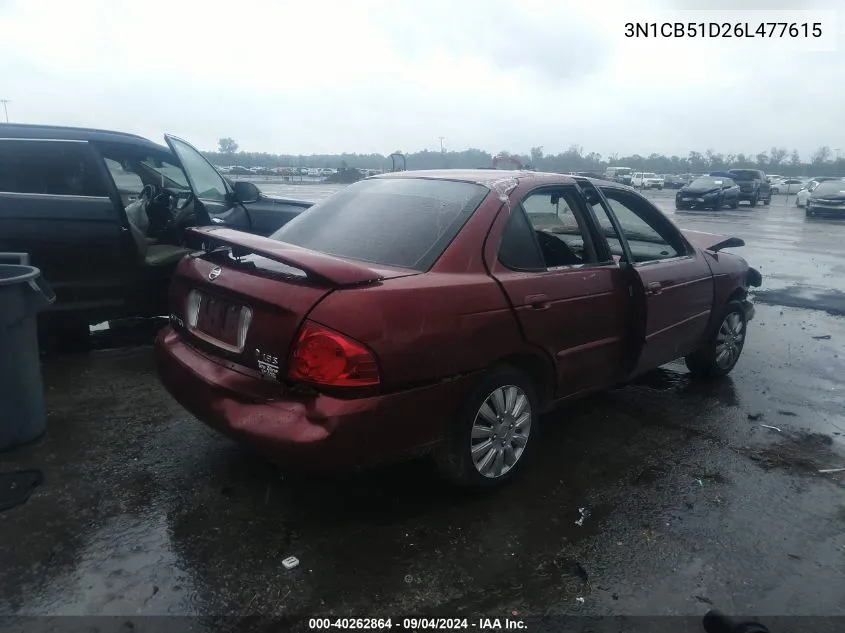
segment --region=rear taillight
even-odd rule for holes
[[[340,333],[310,321],[306,321],[294,345],[289,365],[288,378],[318,385],[341,387],[357,387],[370,386],[379,384],[379,372],[374,356],[366,347]]]

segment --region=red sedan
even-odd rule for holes
[[[422,452],[432,452],[445,475],[464,486],[503,483],[517,473],[535,444],[540,413],[563,401],[611,386],[682,356],[694,375],[711,378],[728,374],[740,357],[753,308],[746,298],[748,287],[761,285],[760,274],[739,257],[719,250],[744,244],[739,239],[680,230],[645,198],[625,185],[555,174],[488,170],[397,172],[360,181],[312,207],[268,238],[220,228],[193,229],[201,238],[204,249],[182,260],[171,287],[170,326],[160,332],[156,345],[159,375],[170,393],[202,422],[282,464],[301,469],[325,471],[358,467]]]

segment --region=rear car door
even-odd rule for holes
[[[505,292],[516,314],[525,339],[545,352],[556,367],[556,399],[608,385],[620,378],[625,356],[625,326],[629,301],[628,285],[620,269],[611,256],[606,242],[591,231],[588,210],[576,186],[545,186],[529,190],[519,186],[511,196],[511,215],[504,229],[497,259],[493,265],[493,274]]]
[[[86,140],[0,139],[0,251],[29,252],[33,265],[38,267],[58,295],[54,310],[72,309],[92,312],[115,308],[124,304],[126,281],[130,275],[135,253],[123,239],[121,211],[109,196],[108,174],[102,161]]]
[[[601,187],[609,208],[595,204],[593,209],[610,241],[612,250],[622,251],[620,240],[626,240],[632,259],[633,269],[641,280],[645,293],[644,341],[633,374],[637,374],[688,354],[696,348],[707,327],[714,299],[714,285],[711,270],[701,254],[695,250],[665,216],[641,195],[613,187]],[[618,235],[609,217],[611,212],[623,236]]]

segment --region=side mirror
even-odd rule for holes
[[[233,184],[233,189],[235,196],[240,203],[249,203],[257,201],[260,197],[260,191],[256,185],[250,182],[244,181],[238,181]]]

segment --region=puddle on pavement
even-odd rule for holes
[[[142,517],[135,515],[121,515],[84,535],[73,565],[55,574],[49,574],[44,586],[26,588],[27,599],[19,615],[123,615],[127,614],[150,615],[176,614],[194,611],[192,605],[196,600],[196,591],[190,575],[181,569],[171,543],[166,516],[150,513]]]

